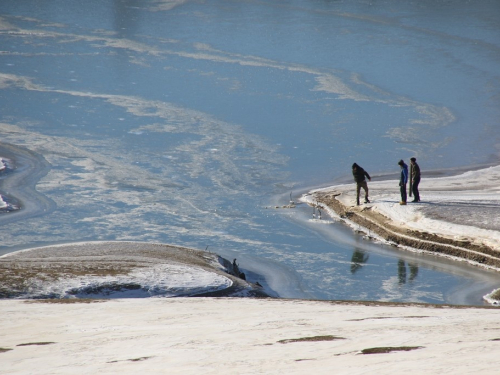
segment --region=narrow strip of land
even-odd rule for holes
[[[302,198],[310,204],[321,206],[328,209],[332,216],[337,217],[354,228],[358,228],[367,234],[395,245],[460,259],[479,265],[500,271],[500,196],[500,165],[457,175],[438,178],[425,178],[421,184],[421,202],[399,205],[400,200],[398,181],[378,181],[369,183],[370,203],[356,205],[355,188],[354,184],[340,185],[313,191]]]
[[[342,220],[348,220],[366,229],[366,235],[375,234],[379,237],[393,244],[453,257],[461,258],[477,264],[489,266],[500,270],[500,252],[496,249],[486,245],[482,245],[466,240],[453,239],[443,235],[412,229],[404,225],[401,225],[373,209],[375,205],[369,205],[357,207],[344,205],[341,201],[336,198],[339,196],[334,193],[315,193],[314,198],[317,203],[328,207],[334,211]]]

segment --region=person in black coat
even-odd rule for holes
[[[413,194],[414,200],[411,202],[419,202],[420,200],[420,196],[418,187],[421,179],[420,174],[420,168],[418,164],[416,163],[416,159],[417,158],[413,157],[410,160],[411,164],[410,165],[410,186],[411,190],[410,195]]]
[[[356,183],[356,201],[357,205],[360,205],[360,201],[359,199],[361,188],[363,188],[365,192],[365,199],[364,203],[368,203],[370,202],[368,198],[368,186],[365,177],[371,182],[371,178],[367,172],[361,167],[355,163],[352,166],[352,171],[354,179]]]

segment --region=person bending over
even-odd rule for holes
[[[368,186],[365,177],[371,182],[371,178],[367,172],[361,167],[355,163],[352,166],[352,171],[354,179],[356,183],[356,201],[357,205],[360,205],[360,192],[362,187],[365,192],[365,198],[364,203],[369,203],[368,194]]]

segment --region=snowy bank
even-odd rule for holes
[[[132,242],[86,242],[43,247],[10,253],[0,257],[0,298],[130,298],[214,295],[233,296],[267,296],[261,287],[247,282],[236,276],[233,264],[213,253],[167,245]]]
[[[498,329],[498,310],[490,308],[439,306],[431,305],[234,298],[152,298],[146,299],[38,301],[0,300],[0,359],[3,374],[169,374],[333,374],[402,374],[407,373],[430,374],[456,373],[465,374],[498,374],[498,353],[500,349],[500,333]]]
[[[355,183],[339,185],[311,191],[300,199],[310,205],[323,207],[333,218],[342,221],[354,229],[375,240],[386,241],[405,249],[416,251],[424,251],[462,261],[490,269],[500,270],[500,193],[500,166],[496,166],[448,177],[434,178],[426,178],[424,173],[420,186],[421,202],[400,205],[399,180],[376,181],[374,177],[368,184],[371,203],[356,206]]]

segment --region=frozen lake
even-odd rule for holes
[[[209,250],[237,260],[252,281],[259,281],[271,292],[282,297],[466,303],[481,304],[481,296],[499,286],[500,274],[431,257],[411,254],[366,241],[341,225],[310,222],[312,208],[303,205],[293,209],[271,209],[285,204],[310,188],[351,180],[350,167],[355,161],[374,176],[398,171],[397,160],[416,156],[423,172],[442,172],[464,167],[498,163],[500,144],[500,4],[497,0],[470,1],[243,1],[122,0],[108,1],[46,0],[7,0],[0,7],[0,142],[17,147],[27,157],[19,171],[0,175],[1,183],[25,171],[21,185],[36,185],[36,193],[24,192],[25,213],[0,213],[0,254],[40,245],[89,240],[117,240],[159,242]]]

